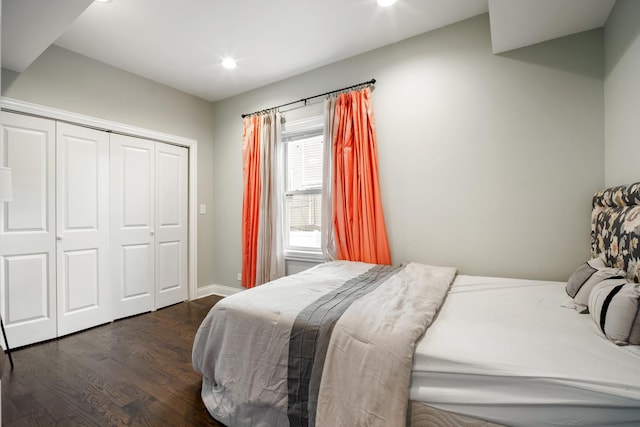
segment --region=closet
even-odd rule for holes
[[[12,167],[13,201],[0,205],[0,309],[11,348],[57,337],[128,316],[152,310],[186,300],[188,296],[187,270],[188,214],[188,148],[131,136],[126,136],[56,120],[2,111],[1,117],[3,137],[0,152],[0,165]]]
[[[186,148],[120,135],[111,135],[111,236],[113,284],[115,289],[114,318],[120,318],[173,304],[187,299],[187,223],[187,197],[186,188],[187,152]]]

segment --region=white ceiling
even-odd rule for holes
[[[494,54],[604,25],[616,0],[400,0],[391,8],[380,8],[374,0],[234,0],[115,0],[106,4],[83,0],[2,0],[2,67],[22,73],[49,45],[53,44],[211,101],[223,99],[352,56],[490,11],[492,41]],[[220,59],[233,55],[238,61],[238,68],[230,71],[220,66]]]

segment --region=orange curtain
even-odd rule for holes
[[[241,283],[244,288],[253,288],[256,283],[256,272],[258,243],[259,213],[261,194],[260,163],[260,145],[261,119],[258,114],[244,118],[243,122],[244,126],[242,150],[243,156],[243,180],[244,184],[242,216],[242,266]]]
[[[375,128],[371,99],[371,91],[369,87],[361,90],[342,94],[337,97],[335,106],[332,137],[334,150],[333,154],[334,170],[333,192],[334,232],[338,259],[390,265],[391,260],[380,195]]]

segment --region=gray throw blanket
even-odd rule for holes
[[[321,265],[312,269],[224,299],[213,308],[198,330],[193,349],[193,367],[203,374],[202,400],[214,417],[229,426],[342,426],[404,426],[408,397],[408,389],[415,343],[435,316],[455,275],[454,268],[429,266],[413,263],[397,267],[338,261]]]

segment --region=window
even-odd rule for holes
[[[321,255],[321,210],[323,163],[323,120],[321,116],[307,119],[294,121],[284,124],[282,131],[282,140],[284,144],[285,168],[285,184],[284,203],[285,233],[284,240],[286,258],[318,259]]]

